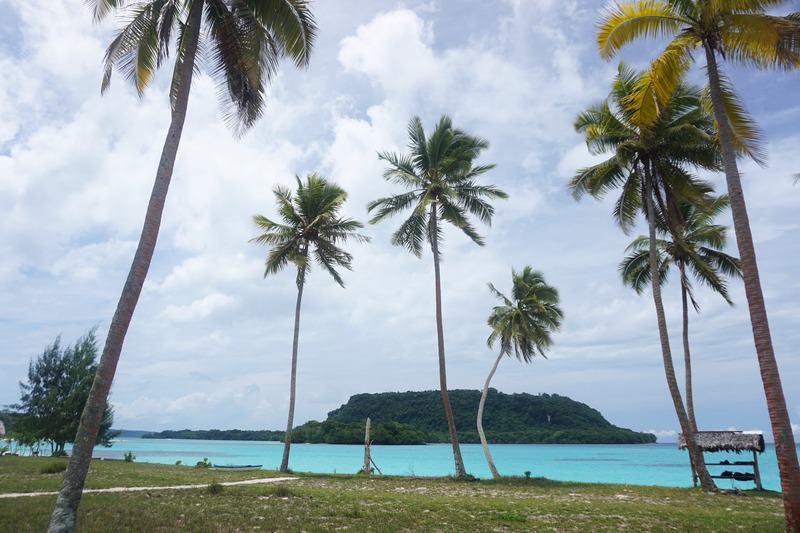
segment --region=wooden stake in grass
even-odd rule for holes
[[[370,465],[371,460],[370,449],[371,444],[370,435],[370,429],[371,421],[369,417],[366,420],[365,436],[364,447],[364,462],[362,467],[359,473],[371,474]]]

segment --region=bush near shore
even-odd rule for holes
[[[539,478],[505,478],[498,481],[456,481],[452,479],[354,475],[297,475],[297,479],[268,484],[228,486],[211,491],[207,486],[238,480],[279,476],[278,472],[262,471],[230,472],[189,467],[115,461],[93,461],[87,481],[87,488],[182,485],[201,484],[203,488],[182,490],[156,489],[139,492],[84,494],[79,515],[79,530],[83,533],[118,531],[167,531],[220,532],[237,531],[326,532],[345,529],[362,532],[423,531],[555,531],[562,532],[673,531],[710,532],[745,531],[782,531],[784,522],[779,493],[748,491],[741,496],[730,493],[709,493],[696,489],[557,482]],[[41,467],[48,459],[20,457],[0,457],[0,495],[15,492],[58,491],[62,473],[44,474]],[[45,531],[55,502],[55,495],[0,499],[0,515],[4,532]]]

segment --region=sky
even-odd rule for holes
[[[155,256],[124,346],[111,393],[117,429],[282,429],[286,426],[295,290],[293,269],[263,278],[266,249],[248,242],[258,234],[252,215],[276,216],[273,186],[295,187],[294,177],[317,171],[350,193],[343,214],[365,223],[371,244],[349,244],[354,271],[344,272],[345,290],[318,267],[308,277],[302,309],[295,423],[323,419],[355,393],[438,389],[432,258],[429,249],[419,259],[389,242],[402,217],[369,226],[366,203],[400,191],[384,180],[379,151],[405,152],[408,121],[416,114],[430,132],[441,115],[451,116],[456,126],[491,143],[477,162],[497,166],[481,178],[509,193],[509,200],[498,200],[492,225],[478,227],[487,244],[479,248],[454,228],[445,229],[442,270],[443,309],[449,389],[481,389],[497,353],[486,347],[488,314],[498,302],[486,287],[489,282],[508,294],[512,270],[532,266],[559,290],[565,320],[547,356],[527,364],[505,357],[491,384],[504,393],[561,394],[592,406],[617,426],[656,433],[660,441],[673,441],[680,428],[666,386],[650,290],[640,296],[622,285],[616,269],[626,247],[644,226],[627,236],[612,222],[613,192],[603,201],[573,199],[566,184],[579,168],[597,163],[572,125],[577,113],[607,96],[619,60],[604,61],[597,55],[593,32],[604,0],[434,0],[418,1],[316,0],[312,5],[320,32],[307,70],[285,62],[269,88],[265,114],[249,133],[237,141],[222,120],[213,79],[203,74],[195,80]],[[27,380],[28,364],[59,336],[68,345],[95,325],[102,345],[135,249],[169,119],[167,67],[140,98],[118,71],[105,95],[100,94],[103,54],[120,22],[112,18],[96,25],[82,0],[0,0],[0,327],[0,406],[19,401],[19,382]],[[800,246],[800,187],[791,177],[800,171],[800,73],[756,72],[726,68],[760,128],[768,155],[766,167],[742,160],[741,169],[776,354],[795,434],[800,436]],[[772,440],[742,284],[730,281],[734,308],[703,287],[695,291],[702,313],[690,316],[695,402],[700,429],[762,430]],[[682,381],[679,286],[675,276],[663,290],[678,375]],[[659,43],[642,42],[625,48],[619,57],[641,68],[659,51]],[[703,175],[724,193],[723,176]],[[691,78],[702,81],[702,64],[696,64]],[[737,254],[732,229],[727,252]],[[728,212],[719,221],[731,225]]]

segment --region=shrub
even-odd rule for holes
[[[207,488],[207,492],[212,495],[216,495],[221,494],[224,490],[224,486],[219,483],[216,482],[209,484]]]
[[[124,462],[130,462],[128,463],[134,462],[136,458],[132,453],[133,452],[129,451],[124,454]]]

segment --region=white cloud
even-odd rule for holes
[[[383,179],[377,151],[405,151],[409,117],[419,115],[428,131],[444,113],[460,127],[491,142],[481,161],[498,165],[486,178],[511,194],[509,201],[497,202],[493,226],[479,228],[487,244],[480,249],[451,228],[446,229],[442,270],[448,379],[452,387],[479,388],[493,356],[485,345],[487,316],[495,302],[485,285],[489,281],[507,292],[512,268],[535,267],[560,290],[566,319],[548,359],[523,366],[503,363],[495,382],[503,391],[566,394],[599,409],[614,424],[637,429],[675,426],[675,415],[665,387],[652,301],[621,286],[616,267],[629,239],[614,227],[610,214],[614,199],[573,201],[565,185],[577,168],[596,162],[571,126],[576,113],[607,95],[616,64],[598,61],[592,40],[597,7],[578,2],[472,2],[467,5],[412,0],[401,7],[319,4],[320,39],[308,70],[298,71],[286,64],[272,83],[263,119],[242,140],[234,140],[220,118],[213,80],[201,76],[195,83],[156,251],[124,348],[112,394],[121,425],[145,429],[195,427],[279,428],[284,424],[296,289],[292,269],[263,279],[265,250],[247,242],[256,235],[252,214],[274,215],[273,186],[293,184],[293,176],[317,170],[349,190],[346,215],[366,222],[366,202],[398,191]],[[0,42],[0,254],[0,404],[14,403],[29,360],[60,333],[69,342],[95,324],[107,328],[130,264],[169,119],[166,68],[141,100],[116,72],[109,92],[99,96],[102,57],[114,24],[92,25],[89,13],[63,0],[37,0],[8,5],[18,23],[10,42]],[[322,270],[314,269],[305,291],[301,327],[297,420],[320,419],[354,393],[437,388],[431,253],[419,260],[388,242],[401,218],[363,229],[374,242],[351,247],[355,271],[342,273],[348,288],[342,290]],[[794,128],[800,108],[778,95],[796,94],[797,75],[782,74],[780,93],[758,88],[770,150],[770,169],[743,164],[746,191],[777,354],[785,384],[800,380],[796,357],[797,250],[800,189],[789,177],[799,171]],[[692,318],[698,415],[707,427],[769,427],[740,283],[731,284],[737,307],[732,309],[698,287],[703,314]],[[679,350],[679,299],[670,284],[664,294],[677,359]],[[797,390],[786,387],[788,405],[798,405]]]

